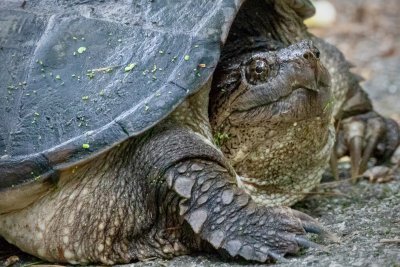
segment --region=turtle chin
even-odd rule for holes
[[[246,147],[241,147],[232,159],[238,174],[238,183],[243,189],[249,193],[256,202],[269,206],[283,205],[290,206],[301,200],[305,197],[319,184],[323,173],[328,164],[335,139],[335,130],[332,122],[326,120],[321,117],[314,117],[294,122],[290,126],[280,127],[273,127],[258,129],[259,132],[264,131],[264,135],[269,137],[259,142],[254,141],[253,145]],[[247,150],[245,157],[243,152]]]
[[[320,83],[318,88],[305,84],[291,89],[291,93],[265,105],[259,106],[253,109],[232,113],[229,117],[229,125],[222,130],[229,136],[221,148],[238,174],[238,185],[244,189],[258,203],[269,206],[282,205],[291,205],[304,198],[320,181],[323,172],[329,160],[334,142],[334,131],[332,115],[331,94],[329,85],[324,85]]]
[[[268,206],[284,205],[289,206],[304,198],[319,183],[330,157],[335,138],[334,124],[326,117],[317,116],[290,123],[280,123],[247,128],[231,129],[231,137],[226,143],[223,148],[224,153],[227,154],[238,175],[238,185],[246,191],[256,202]],[[298,94],[302,94],[300,89]]]

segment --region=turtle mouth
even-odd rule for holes
[[[330,87],[295,86],[288,94],[281,96],[274,100],[257,105],[245,110],[237,110],[231,113],[230,122],[234,125],[240,126],[245,121],[248,126],[257,126],[266,124],[277,124],[281,125],[286,124],[290,125],[296,122],[318,117],[323,118],[324,121],[330,121],[331,113],[331,107],[329,104],[331,101],[331,96]]]
[[[319,93],[321,92],[330,90],[331,86],[331,78],[329,73],[325,67],[321,63],[318,59],[313,62],[309,67],[302,72],[296,75],[301,81],[301,77],[308,77],[302,81],[298,82],[293,88],[293,92],[294,91],[300,88]]]
[[[320,86],[316,87],[310,86],[298,86],[288,95],[280,98],[279,100],[274,103],[267,104],[266,106],[272,105],[273,106],[280,107],[282,114],[282,119],[286,118],[286,114],[291,114],[292,120],[289,121],[294,121],[301,120],[314,117],[319,117],[324,115],[328,116],[331,114],[325,109],[331,98],[330,87],[324,87]]]

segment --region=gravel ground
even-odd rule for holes
[[[315,217],[332,232],[340,237],[341,243],[333,243],[326,240],[314,240],[326,246],[326,251],[319,251],[312,249],[302,251],[299,256],[288,258],[288,263],[279,263],[275,266],[327,266],[331,267],[350,266],[385,266],[400,267],[400,171],[396,170],[394,181],[383,184],[373,184],[363,181],[354,185],[346,180],[332,181],[322,184],[315,194],[294,207]],[[358,66],[354,71],[367,79],[363,85],[374,101],[375,108],[385,116],[389,116],[400,122],[400,15],[400,9],[399,0],[330,0],[336,6],[338,13],[337,24],[327,29],[311,29],[316,34],[323,37],[340,48],[351,62]],[[216,256],[208,255],[181,256],[169,261],[158,260],[141,263],[130,264],[129,267],[143,267],[168,266],[172,267],[203,266],[267,266],[265,265],[254,265],[240,261],[225,261]],[[13,266],[21,266],[38,261],[26,255],[18,255],[23,259]],[[4,263],[7,253],[0,241],[0,266]],[[346,177],[346,170],[342,176]]]

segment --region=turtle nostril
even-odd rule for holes
[[[313,54],[311,52],[307,52],[303,54],[303,58],[307,60],[309,60],[313,58]]]
[[[317,48],[315,52],[315,56],[318,60],[320,57],[320,52]]]
[[[317,49],[313,49],[313,50],[306,52],[303,54],[303,58],[307,60],[319,59],[320,57],[320,51]]]

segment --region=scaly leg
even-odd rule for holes
[[[282,260],[284,255],[296,253],[302,247],[322,247],[310,241],[305,236],[306,232],[321,234],[327,234],[316,220],[305,214],[286,207],[265,207],[257,205],[244,191],[238,188],[227,170],[217,163],[199,159],[192,159],[180,163],[168,170],[166,174],[167,185],[183,198],[180,204],[180,213],[189,224],[195,233],[200,235],[202,239],[208,242],[216,249],[223,249],[233,257],[240,256],[248,260],[253,260],[263,262],[269,259]]]

